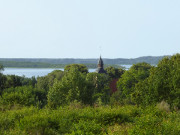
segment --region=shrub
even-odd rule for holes
[[[81,108],[66,106],[53,110],[47,109],[40,109],[33,107],[25,107],[18,110],[8,110],[4,112],[0,112],[0,134],[11,135],[20,134],[18,135],[36,134],[43,135],[66,134],[113,134],[117,133],[121,134],[138,134],[136,135],[147,134],[151,135],[155,134],[172,135],[177,135],[180,131],[180,112],[166,112],[158,110],[156,107],[152,106],[144,108],[138,108],[135,106],[119,106],[113,107],[107,106],[103,106],[95,108],[89,106]]]
[[[161,102],[157,104],[157,108],[162,111],[170,112],[170,105],[166,102],[164,100],[162,101]]]
[[[178,135],[180,131],[180,127],[178,123],[180,122],[179,112],[169,113],[163,112],[159,110],[155,107],[147,107],[149,108],[144,108],[142,113],[140,117],[136,117],[133,125],[131,129],[128,130],[128,133],[131,135],[144,135],[142,134],[151,135]],[[174,119],[175,118],[177,119]]]
[[[43,90],[39,90],[35,88],[34,88],[31,86],[21,86],[23,87],[10,88],[5,90],[2,95],[0,99],[0,104],[2,105],[6,105],[15,106],[13,105],[18,104],[24,106],[29,106],[33,105],[36,106],[38,105],[40,107],[44,106],[46,103],[46,94]]]
[[[72,132],[71,134],[83,135],[88,134],[88,135],[92,135],[96,134],[99,135],[103,134],[103,129],[101,125],[102,124],[97,123],[95,120],[89,121],[80,120],[79,122],[73,125]]]

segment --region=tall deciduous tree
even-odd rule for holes
[[[150,74],[150,70],[152,67],[150,64],[146,63],[143,62],[143,63],[134,64],[128,71],[125,71],[125,72],[121,77],[117,83],[119,96],[120,96],[122,100],[125,99],[131,101],[131,95],[134,91],[135,89],[135,85],[139,82],[146,79],[149,75]]]
[[[88,84],[85,78],[87,76],[78,70],[80,69],[76,67],[71,67],[68,71],[68,73],[66,70],[66,74],[63,77],[61,81],[56,81],[51,89],[49,90],[48,95],[48,102],[49,106],[54,107],[56,107],[60,105],[67,104],[76,100],[83,103],[88,104],[86,103],[91,104],[92,100],[91,101],[92,93],[92,88],[89,83]]]
[[[54,71],[45,76],[41,77],[38,77],[37,80],[37,88],[46,90],[47,92],[50,88],[51,87],[52,87],[54,83],[55,79],[60,80],[61,80],[64,75],[64,72],[60,70],[54,70]]]
[[[66,72],[67,72],[74,68],[76,68],[79,72],[84,73],[88,73],[88,69],[85,65],[81,64],[70,64],[68,65],[64,68],[65,73]]]
[[[135,101],[139,100],[137,99],[142,99],[143,102],[147,104],[160,102],[160,101],[164,100],[170,104],[179,108],[180,108],[180,54],[176,54],[170,58],[168,57],[163,58],[158,64],[157,67],[153,68],[150,73],[150,75],[144,82],[140,82],[136,87],[136,90],[134,94]]]
[[[114,79],[117,78],[121,78],[122,74],[126,71],[125,70],[121,68],[116,68],[111,66],[106,68],[105,69],[110,78]]]
[[[3,64],[2,66],[0,63],[0,72],[4,70]]]
[[[105,102],[105,104],[109,102],[110,98],[110,88],[109,86],[110,80],[109,76],[105,74],[93,73],[88,73],[86,77],[86,80],[90,83],[92,84],[93,90],[93,102],[96,102],[99,98],[104,104]]]

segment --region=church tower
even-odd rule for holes
[[[98,67],[96,71],[98,73],[106,73],[106,71],[104,69],[104,64],[102,59],[100,55],[100,57],[98,63]]]

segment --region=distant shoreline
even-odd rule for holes
[[[64,68],[66,65],[71,64],[83,64],[87,66],[87,68],[92,69],[96,69],[97,67],[97,65],[98,59],[75,59],[71,58],[65,59],[67,58],[60,59],[40,58],[0,58],[0,64],[1,64],[6,68],[47,68],[45,69],[52,68],[56,69],[60,68]],[[160,60],[166,56],[143,56],[145,57],[141,57],[132,59],[126,59],[122,58],[112,59],[103,58],[104,64],[105,64],[105,68],[111,66],[118,68],[123,66],[124,65],[132,65],[137,63],[144,62],[148,63],[152,65],[157,65]],[[169,57],[168,55],[167,57]]]
[[[68,64],[53,64],[49,63],[35,62],[27,62],[11,61],[0,61],[0,64],[4,66],[4,68],[56,68],[54,69],[59,68],[65,68],[66,65],[70,65]],[[89,63],[80,63],[83,64],[89,68],[93,69],[97,68],[97,64]],[[106,64],[103,66],[107,67],[112,66],[118,68],[122,66],[115,64]],[[71,62],[70,64],[72,64]]]
[[[53,68],[62,68],[69,64],[83,64],[87,66],[87,67],[94,68],[92,67],[96,68],[98,60],[99,59],[91,59],[65,58],[55,58],[57,59],[49,58],[0,58],[0,64],[3,64],[5,68],[6,67],[36,67]],[[130,65],[142,62],[144,62],[148,63],[152,65],[157,65],[160,60],[166,56],[145,56],[144,57],[134,58],[129,59],[125,58],[116,58],[114,59],[102,58],[104,62],[104,64],[109,65]],[[167,56],[167,57],[171,57],[169,56]]]

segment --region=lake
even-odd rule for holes
[[[61,68],[5,68],[3,72],[2,73],[6,75],[16,75],[21,76],[25,75],[23,76],[30,78],[33,76],[37,77],[40,76],[44,76],[51,72],[55,70],[62,70],[62,71],[65,69]],[[128,69],[132,66],[130,65],[121,65],[123,66],[127,69]],[[95,72],[96,69],[89,69],[89,72]]]
[[[24,76],[29,78],[33,76],[37,77],[40,76],[44,76],[51,72],[55,70],[63,70],[61,71],[65,70],[61,68],[5,68],[3,72],[2,73],[6,75],[16,75],[21,76],[25,75]],[[93,72],[97,69],[89,69],[89,72]]]

